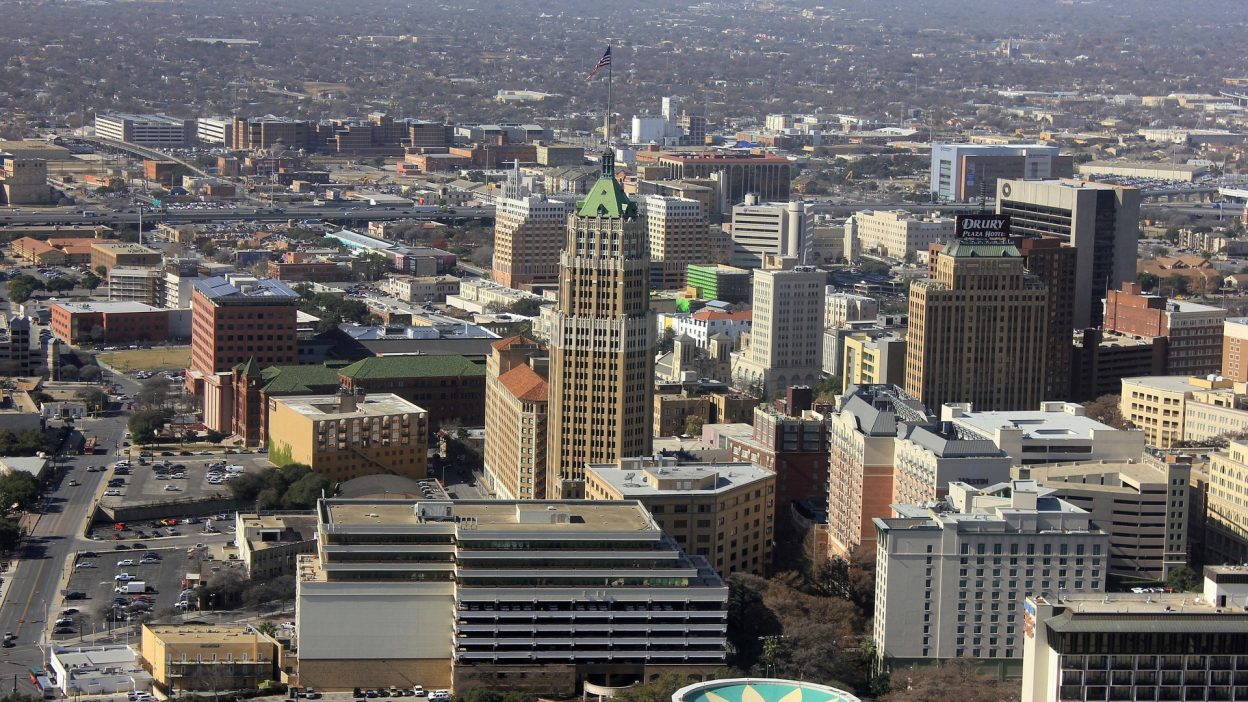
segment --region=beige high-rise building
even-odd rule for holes
[[[971,403],[979,410],[1018,410],[1036,408],[1044,398],[1048,341],[1048,294],[1042,282],[1024,271],[1024,258],[1012,244],[952,242],[938,254],[934,278],[915,281],[911,286],[905,390],[929,407],[938,407],[947,402]]]
[[[485,479],[492,492],[507,499],[543,499],[546,493],[546,459],[548,392],[546,351],[537,342],[522,336],[514,336],[494,342],[486,366],[486,431],[484,451]]]
[[[740,384],[760,388],[764,398],[790,385],[815,385],[821,375],[822,331],[819,322],[824,313],[824,292],[827,278],[826,273],[810,266],[798,266],[789,270],[777,269],[759,269],[754,272],[752,325],[748,344],[741,354],[734,357],[732,372],[734,380]]]
[[[590,463],[613,463],[627,457],[649,455],[651,446],[651,421],[654,365],[652,355],[655,328],[648,298],[649,259],[646,254],[645,233],[635,204],[628,198],[614,174],[614,156],[606,150],[602,155],[602,174],[584,200],[579,201],[569,221],[564,250],[560,257],[559,294],[555,311],[550,316],[550,388],[547,498],[569,499],[583,496],[585,466]]]
[[[902,210],[872,211],[868,210],[854,214],[847,226],[847,231],[852,227],[853,231],[851,235],[856,241],[856,250],[878,254],[894,260],[912,260],[921,252],[926,252],[930,244],[951,240],[954,234],[954,218],[935,215],[921,216]]]
[[[1236,440],[1229,442],[1227,449],[1211,454],[1209,465],[1209,482],[1206,503],[1206,538],[1204,544],[1206,562],[1248,563],[1248,500],[1244,499],[1248,492],[1248,442]]]
[[[699,202],[689,199],[651,195],[643,201],[651,264],[650,271],[650,284],[652,289],[678,289],[685,286],[688,264],[711,262],[708,252],[708,223]]]
[[[1239,317],[1226,319],[1223,329],[1223,339],[1221,369],[1221,374],[1224,378],[1235,381],[1248,381],[1248,318]]]
[[[531,191],[521,183],[518,171],[513,173],[496,204],[494,255],[492,265],[492,277],[494,281],[511,288],[530,290],[535,286],[552,286],[558,283],[560,245],[569,212],[568,204]]]
[[[741,571],[765,576],[769,571],[774,534],[776,473],[751,463],[701,463],[677,465],[676,458],[635,458],[618,464],[592,465],[586,469],[586,498],[592,500],[639,500],[666,534],[673,537],[685,552],[705,557],[722,576]]]

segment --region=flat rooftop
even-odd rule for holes
[[[1092,431],[1113,431],[1112,427],[1085,416],[1081,416],[1062,411],[1006,411],[968,412],[951,420],[987,437],[992,437],[997,429],[1022,429],[1024,439],[1046,439],[1077,438],[1092,439]]]
[[[602,480],[627,498],[641,498],[651,496],[671,496],[695,494],[712,495],[728,492],[771,477],[776,474],[750,463],[700,463],[669,466],[619,467],[615,464],[591,464],[587,467]]]
[[[152,306],[144,303],[129,301],[104,301],[82,302],[58,301],[53,304],[72,313],[104,313],[108,314],[154,312],[168,312],[168,310]]]
[[[404,500],[324,500],[323,512],[331,526],[377,526],[381,525],[416,526],[425,523],[443,523],[438,521],[427,522],[417,514],[417,504],[450,505],[453,518],[450,523],[470,521],[475,522],[474,530],[532,532],[658,532],[658,528],[642,505],[633,500],[611,501],[534,501],[494,500],[432,501]]]
[[[426,413],[424,409],[392,393],[373,394],[355,398],[354,403],[349,402],[344,405],[342,395],[318,395],[275,398],[274,401],[287,406],[294,411],[314,419],[333,419],[364,417],[382,417],[403,414]]]
[[[237,642],[246,642],[266,639],[262,635],[246,630],[243,625],[236,626],[188,625],[184,626],[172,625],[144,625],[154,634],[167,645],[190,644],[200,644],[212,642],[232,643]]]
[[[134,254],[150,254],[159,255],[159,252],[154,249],[135,243],[112,240],[94,240],[90,243],[94,249],[107,250],[115,253]]]

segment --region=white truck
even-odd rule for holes
[[[115,592],[119,594],[141,594],[146,592],[146,585],[145,581],[131,580],[131,581],[120,583],[115,588]]]

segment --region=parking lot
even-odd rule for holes
[[[108,465],[110,486],[101,499],[101,505],[107,508],[142,505],[157,503],[184,502],[200,499],[227,498],[231,496],[229,481],[211,482],[208,476],[210,463],[225,461],[228,465],[242,466],[244,473],[257,472],[270,465],[263,454],[202,455],[136,456],[130,459],[132,464],[128,475],[116,475],[113,465]],[[180,452],[167,451],[171,454]]]
[[[242,563],[228,557],[238,552],[232,546],[233,514],[223,520],[207,522],[213,524],[214,532],[204,533],[205,519],[190,524],[180,520],[177,526],[181,536],[138,539],[119,542],[100,541],[96,548],[78,551],[62,605],[56,612],[72,608],[80,611],[67,616],[73,622],[56,626],[53,637],[58,640],[72,640],[80,636],[120,628],[153,618],[177,618],[184,610],[174,608],[182,592],[198,578],[207,579],[223,570],[236,569],[242,572]],[[142,583],[142,592],[137,585],[133,593],[116,593],[115,588],[121,583],[115,579],[120,574],[128,574],[134,583]],[[152,522],[131,526],[150,534],[164,528]],[[193,612],[196,608],[194,601],[188,598],[191,603],[185,611]]]

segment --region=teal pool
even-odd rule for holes
[[[742,678],[738,679],[716,680],[693,684],[679,690],[672,697],[673,702],[859,702],[858,698],[845,691],[826,686],[787,680]]]

